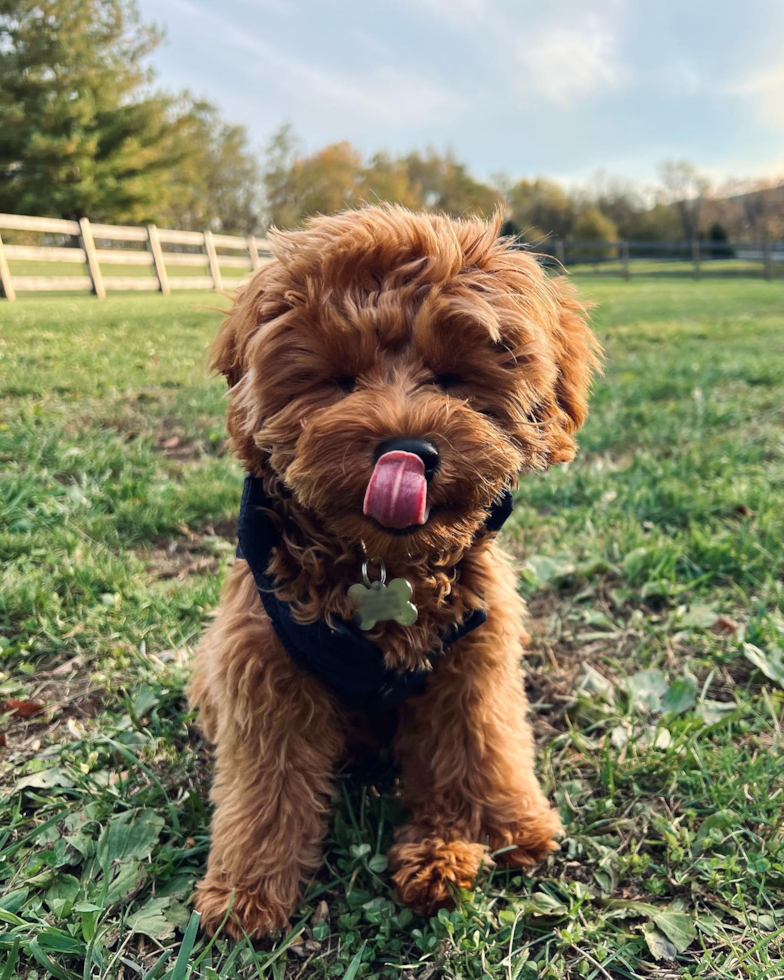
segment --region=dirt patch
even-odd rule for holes
[[[160,580],[178,579],[183,580],[193,575],[214,574],[219,572],[226,547],[224,540],[214,535],[191,534],[186,538],[178,538],[144,551],[140,556],[147,566],[148,570],[153,577]]]
[[[186,432],[181,418],[164,414],[156,423],[155,445],[167,458],[183,462],[193,462],[205,456],[222,457],[226,452],[226,439],[213,440],[201,438]],[[189,421],[191,430],[195,428],[200,433],[210,431],[210,419],[206,416],[200,416]]]
[[[6,724],[0,749],[0,783],[6,763],[17,765],[35,756],[49,746],[82,738],[86,725],[99,714],[108,697],[107,692],[94,686],[84,670],[81,656],[77,656],[53,669],[36,674],[31,687],[25,692],[24,701],[30,703],[40,703],[42,709],[27,717],[14,711]]]
[[[206,524],[200,529],[200,533],[226,539],[236,543],[237,537],[237,518],[233,517]]]

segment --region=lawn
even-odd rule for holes
[[[225,451],[223,383],[206,378],[204,349],[220,321],[209,294],[35,298],[0,304],[0,753],[0,978],[322,978],[630,978],[635,977],[784,978],[784,689],[784,282],[584,281],[609,358],[575,464],[522,482],[507,544],[521,559],[521,588],[529,600],[534,640],[525,662],[544,785],[561,809],[568,835],[560,852],[529,877],[488,870],[453,911],[425,921],[396,904],[383,857],[400,814],[389,769],[341,778],[323,871],[292,921],[292,933],[258,947],[197,936],[187,899],[207,855],[209,758],[182,698],[190,653],[218,601],[222,575],[230,562],[242,474]]]

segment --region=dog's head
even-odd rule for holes
[[[373,557],[453,553],[467,546],[485,522],[488,508],[526,470],[574,458],[574,435],[586,417],[589,382],[599,350],[579,304],[564,281],[546,276],[533,257],[497,239],[497,223],[464,222],[394,207],[371,207],[312,220],[304,231],[273,234],[275,257],[243,291],[213,346],[213,367],[226,375],[230,386],[229,427],[235,448],[249,472],[274,476],[331,536],[365,546]]]

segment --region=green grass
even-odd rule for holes
[[[674,258],[638,258],[632,257],[629,265],[631,277],[660,277],[675,276],[685,278],[694,278],[694,266],[691,260]],[[704,278],[737,276],[741,277],[764,278],[764,270],[762,260],[732,259],[702,259],[700,266],[700,275]],[[566,252],[567,267],[577,273],[606,276],[622,276],[624,271],[623,262],[619,259],[611,258],[601,262],[591,261],[590,257],[578,259]],[[773,277],[778,278],[784,274],[780,263],[774,263],[772,270]]]
[[[668,281],[585,283],[598,305],[594,321],[610,355],[575,464],[523,482],[507,544],[522,557],[521,586],[531,606],[534,641],[525,662],[544,785],[560,806],[568,834],[561,852],[530,876],[487,871],[453,911],[426,921],[399,907],[390,888],[383,855],[400,814],[390,774],[380,769],[373,785],[342,778],[322,871],[284,937],[257,947],[196,937],[187,900],[207,854],[209,761],[183,701],[187,657],[218,600],[242,476],[224,449],[223,384],[205,377],[204,349],[219,322],[208,295],[27,299],[0,306],[0,698],[42,703],[41,713],[27,719],[0,713],[7,743],[0,758],[0,977],[113,978],[482,978],[783,977],[784,973],[784,764],[781,757],[784,716],[784,543],[784,287],[781,283]]]

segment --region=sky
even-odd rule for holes
[[[401,153],[430,145],[451,149],[480,180],[502,171],[514,178],[544,176],[574,184],[589,181],[599,171],[645,185],[653,183],[662,159],[688,159],[712,180],[784,176],[784,2],[780,0],[448,0],[138,0],[143,18],[165,26],[167,39],[152,58],[161,84],[171,90],[187,89],[218,104],[227,120],[246,124],[253,145],[262,149],[278,126],[290,121],[308,152],[346,138],[368,155],[379,150]]]

